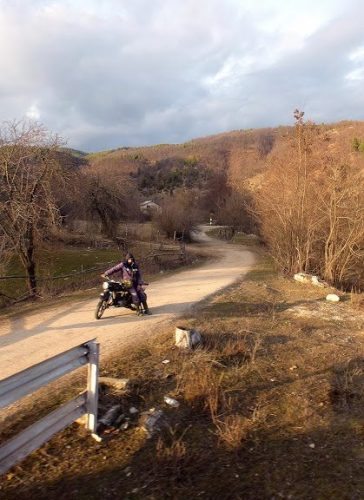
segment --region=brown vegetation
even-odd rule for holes
[[[217,222],[248,232],[257,232],[259,227],[262,236],[279,266],[285,272],[309,271],[318,274],[329,282],[341,287],[361,289],[363,285],[363,171],[364,157],[361,148],[364,126],[359,122],[343,122],[333,125],[317,125],[304,121],[302,112],[296,110],[296,126],[232,132],[194,140],[181,145],[162,145],[145,148],[125,148],[93,156],[90,161],[105,165],[117,161],[128,166],[137,178],[139,172],[144,172],[143,183],[147,182],[144,174],[165,164],[176,178],[180,176],[179,167],[192,160],[200,168],[215,174],[208,174],[200,191],[199,211],[201,220],[207,220],[210,213]],[[169,185],[172,180],[171,176],[163,179],[161,187]],[[194,187],[184,185],[184,189],[193,191]]]
[[[273,152],[269,159],[268,168],[261,187],[257,192],[255,205],[257,218],[261,228],[261,233],[268,244],[277,263],[287,274],[303,271],[317,273],[330,283],[347,287],[362,288],[364,284],[364,163],[359,153],[352,153],[350,144],[340,136],[312,123],[305,123],[299,113],[295,129],[295,135]]]
[[[102,443],[95,443],[82,429],[74,426],[64,431],[1,478],[1,494],[6,498],[121,498],[263,498],[361,498],[363,489],[363,368],[361,338],[364,317],[352,311],[349,301],[334,306],[323,301],[326,291],[278,277],[269,260],[265,258],[245,281],[216,296],[192,315],[184,318],[185,325],[200,330],[205,340],[204,347],[188,353],[177,350],[173,342],[173,325],[168,325],[158,336],[107,361],[101,369],[103,376],[129,377],[136,381],[134,392],[120,396],[101,392],[102,414],[113,404],[121,404],[125,413],[132,404],[142,411],[152,407],[163,408],[168,424],[166,430],[148,439],[135,420],[124,432],[114,428]],[[180,408],[170,408],[162,402],[166,393],[180,401]],[[299,318],[293,313],[298,306],[306,308],[307,315]],[[317,305],[322,313],[317,318],[310,314]],[[165,359],[171,360],[167,365],[160,362]]]
[[[161,204],[161,212],[154,213],[153,222],[157,229],[167,236],[167,238],[181,238],[185,241],[190,241],[191,237],[191,232],[196,228],[198,217],[197,201],[195,193],[192,191],[179,191],[172,198],[171,196],[164,198]]]

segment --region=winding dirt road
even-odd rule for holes
[[[254,254],[240,246],[230,245],[209,237],[203,233],[198,233],[199,244],[217,258],[200,267],[180,272],[151,284],[148,288],[149,305],[153,313],[152,316],[138,317],[133,313],[123,308],[119,309],[112,308],[106,311],[101,320],[94,320],[94,313],[99,291],[95,291],[95,298],[87,301],[79,299],[68,303],[21,316],[0,320],[0,379],[5,378],[36,363],[90,339],[97,338],[100,344],[102,358],[113,352],[114,348],[126,347],[135,341],[158,332],[158,325],[171,320],[192,307],[198,302],[221,289],[231,284],[249,270],[254,262]]]

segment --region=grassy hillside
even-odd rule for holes
[[[269,128],[242,130],[233,131],[196,139],[182,144],[162,144],[146,147],[130,148],[122,147],[118,149],[89,154],[86,158],[94,165],[105,167],[116,165],[126,173],[136,173],[142,164],[152,166],[161,161],[171,159],[193,161],[197,161],[207,168],[214,170],[222,169],[226,171],[231,182],[240,184],[244,180],[250,179],[266,170],[266,159],[270,152],[278,149],[287,138],[294,133],[294,127],[278,127],[276,128]],[[322,125],[324,129],[333,136],[337,135],[351,149],[355,138],[364,143],[364,122],[343,121],[338,123]]]

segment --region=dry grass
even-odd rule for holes
[[[350,294],[350,302],[353,309],[359,311],[364,312],[364,294],[362,293],[358,293],[354,291],[353,290]]]
[[[254,423],[252,420],[242,416],[242,415],[235,414],[226,416],[223,420],[217,420],[215,423],[216,430],[215,433],[218,438],[219,443],[224,444],[227,448],[229,450],[239,449],[241,447],[243,440],[247,438],[250,431],[253,427]]]
[[[166,325],[156,340],[146,342],[125,353],[118,353],[102,367],[102,375],[136,379],[137,383],[133,392],[117,399],[126,411],[133,404],[141,411],[154,407],[163,409],[169,426],[165,431],[148,440],[135,421],[126,432],[114,434],[102,444],[94,443],[81,428],[72,427],[61,433],[5,476],[0,492],[4,498],[137,498],[211,498],[232,499],[313,498],[362,498],[364,490],[364,375],[362,333],[364,322],[351,307],[350,300],[331,307],[331,314],[297,317],[292,310],[298,305],[306,305],[308,313],[313,305],[323,306],[327,291],[299,284],[276,275],[268,259],[262,259],[260,265],[242,282],[214,297],[195,313],[178,322],[201,331],[205,340],[204,347],[188,353],[177,350],[173,344],[173,325]],[[179,399],[180,407],[174,410],[163,403],[165,393]],[[115,396],[103,394],[101,400],[104,412],[115,400]],[[345,322],[336,317],[345,314]],[[347,321],[354,314],[355,321]],[[162,365],[164,359],[171,361]]]
[[[223,392],[222,391],[222,375],[216,370],[212,364],[213,359],[211,355],[200,352],[191,360],[186,361],[182,366],[180,371],[177,376],[177,382],[176,389],[177,393],[182,395],[185,401],[193,407],[199,407],[208,411],[213,418],[217,414],[222,403]]]
[[[156,445],[156,455],[159,461],[165,460],[174,463],[174,466],[176,466],[180,460],[181,460],[186,456],[187,450],[185,442],[183,440],[184,435],[188,431],[188,427],[180,434],[177,428],[168,427],[168,432],[163,438],[159,436]]]

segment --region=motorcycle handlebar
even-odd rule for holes
[[[102,274],[99,276],[104,280],[109,282],[114,280],[108,277],[110,276],[106,276]],[[150,283],[144,282],[143,282],[138,286],[148,286],[149,284]]]

